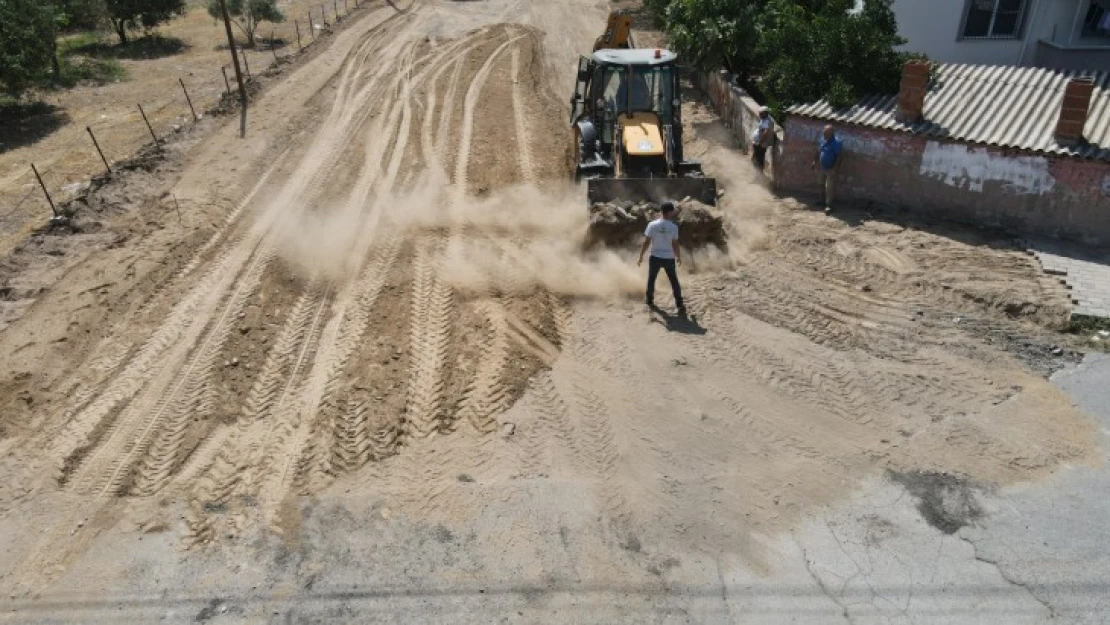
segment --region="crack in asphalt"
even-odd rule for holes
[[[957,536],[971,547],[973,551],[973,558],[977,561],[990,565],[997,570],[1001,578],[1012,585],[1022,589],[1032,598],[1043,606],[1048,611],[1049,619],[1055,620],[1057,616],[1056,609],[1046,600],[1038,596],[1028,584],[1019,581],[1010,576],[1002,567],[998,562],[989,559],[980,555],[977,545],[969,538],[965,537],[961,531]]]
[[[801,550],[806,570],[823,593],[835,604],[841,609],[841,615],[849,625],[854,625],[854,621],[851,616],[848,607],[839,596],[834,594],[812,568],[813,562],[809,559],[807,550],[801,545],[797,538],[791,535],[797,547]]]

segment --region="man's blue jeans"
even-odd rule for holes
[[[646,301],[649,306],[654,306],[654,301],[655,283],[660,269],[664,270],[670,282],[676,306],[679,311],[684,310],[684,304],[681,291],[681,287],[678,280],[675,259],[665,259],[652,256],[649,259],[649,269],[646,296]]]

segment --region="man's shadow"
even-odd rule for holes
[[[653,306],[651,310],[653,314],[653,321],[660,323],[669,331],[693,335],[703,335],[708,331],[698,323],[696,316],[673,315],[668,313],[657,307]]]

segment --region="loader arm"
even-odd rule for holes
[[[631,31],[631,16],[618,12],[610,12],[605,32],[596,40],[593,48],[595,52],[602,49],[635,48]]]

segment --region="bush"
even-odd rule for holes
[[[0,85],[7,94],[16,98],[32,85],[46,76],[56,59],[54,55],[55,25],[53,8],[37,0],[0,0]]]

